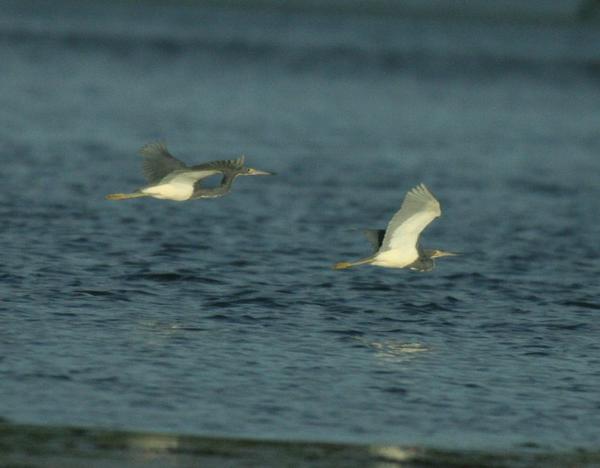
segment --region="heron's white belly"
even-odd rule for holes
[[[418,253],[416,249],[393,249],[377,253],[373,262],[372,265],[391,268],[403,268],[415,262],[419,257]]]
[[[163,183],[163,184],[147,187],[141,190],[142,192],[150,195],[155,198],[162,199],[166,199],[180,201],[188,200],[191,196],[193,192],[193,185],[189,184],[173,183]]]

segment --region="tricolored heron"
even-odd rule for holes
[[[244,155],[236,159],[215,161],[193,166],[188,166],[170,154],[163,142],[156,142],[145,145],[138,152],[144,157],[143,166],[143,172],[149,184],[131,193],[118,193],[107,195],[106,198],[110,200],[120,200],[143,197],[150,197],[178,201],[183,201],[201,198],[213,198],[223,196],[229,192],[235,178],[239,176],[264,175],[273,175],[273,173],[250,168],[244,166]],[[206,187],[202,185],[204,179],[217,174],[223,175],[220,184],[215,187]]]

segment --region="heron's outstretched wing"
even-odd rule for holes
[[[138,153],[144,157],[143,166],[143,171],[144,175],[150,184],[155,184],[161,180],[167,175],[176,170],[185,169],[187,166],[170,154],[163,142],[154,142],[143,146]]]
[[[203,188],[202,181],[206,178],[213,175],[221,173],[224,177],[221,181],[221,186],[228,180],[228,176],[238,171],[243,168],[244,160],[244,155],[236,159],[226,160],[221,160],[213,161],[190,167],[189,169],[195,176],[195,180],[194,191]]]
[[[421,232],[437,217],[441,215],[440,204],[424,184],[421,184],[410,190],[406,195],[399,211],[393,216],[388,225],[380,250],[383,251],[394,249],[405,249],[416,248],[418,239]]]
[[[213,161],[198,165],[191,166],[190,169],[194,171],[212,171],[210,175],[219,172],[224,173],[229,173],[237,171],[243,168],[245,157],[243,155],[236,159],[225,160],[221,160]]]

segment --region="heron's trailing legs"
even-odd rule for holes
[[[373,259],[374,260],[373,256],[358,260],[354,262],[350,262],[344,261],[336,263],[332,268],[338,270],[343,269],[347,269],[352,267],[355,266],[372,263]]]
[[[105,198],[109,200],[120,200],[136,198],[149,196],[150,195],[145,193],[139,192],[135,192],[133,193],[116,193],[107,195]]]

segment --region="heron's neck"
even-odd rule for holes
[[[216,187],[212,188],[200,188],[192,195],[191,199],[198,198],[208,198],[219,197],[229,192],[231,188],[232,184],[234,180],[238,174],[224,174],[220,184]]]
[[[222,180],[220,185],[216,188],[219,192],[223,194],[228,192],[231,188],[232,184],[234,180],[238,174],[225,174]]]

